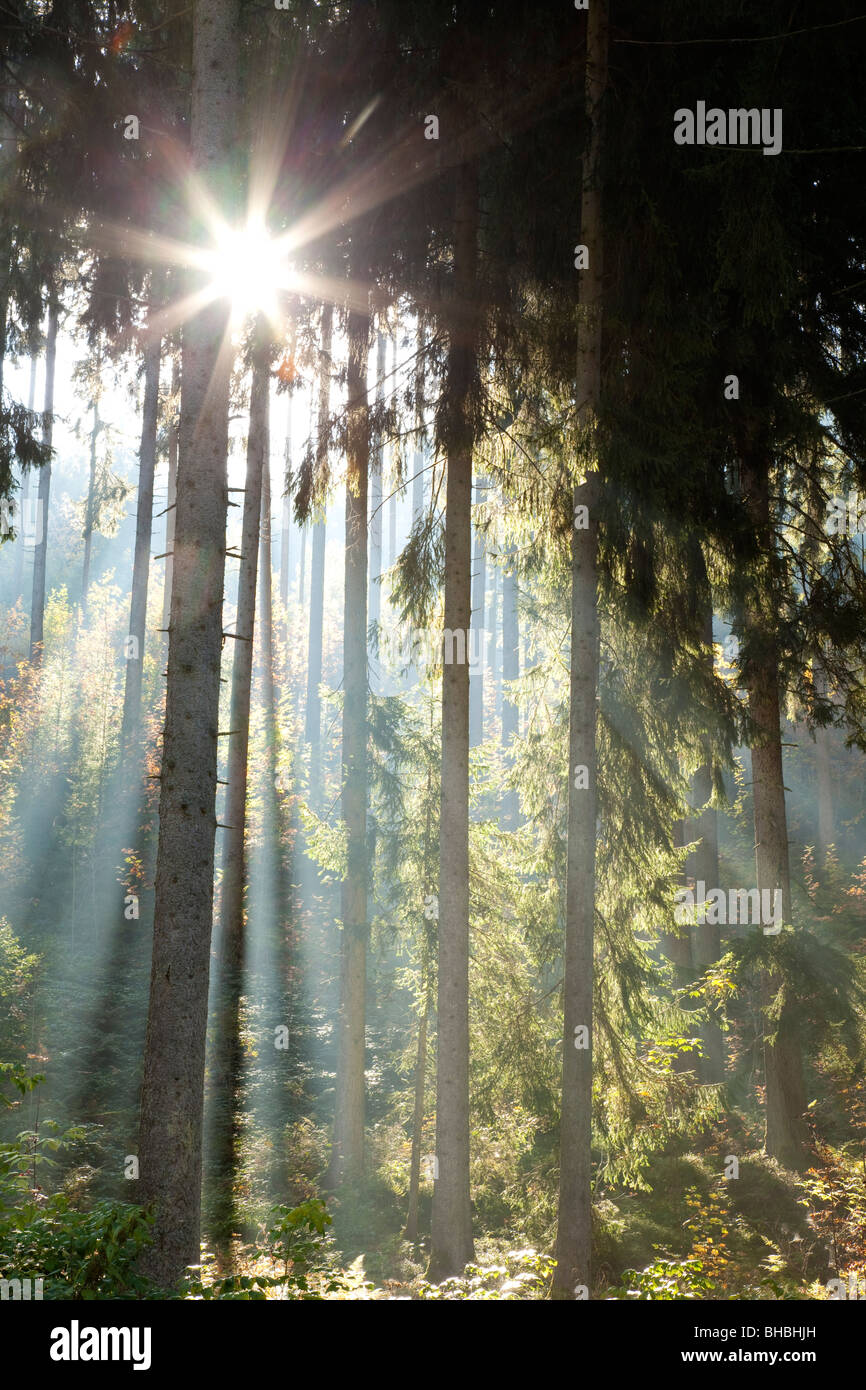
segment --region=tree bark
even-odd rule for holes
[[[173,577],[173,555],[176,525],[176,501],[179,423],[179,418],[172,421],[168,439],[168,467],[166,533],[165,547],[167,552],[164,576],[163,609],[163,618],[162,625],[166,642],[170,624],[172,583]],[[180,356],[175,352],[172,361],[171,394],[174,411],[179,401],[181,383],[180,378]]]
[[[519,708],[514,696],[508,693],[507,683],[520,677],[520,640],[518,598],[517,557],[516,546],[512,543],[508,548],[508,558],[502,579],[503,596],[502,603],[502,668],[503,690],[502,713],[502,746],[510,763],[513,758],[512,743],[519,734]],[[505,792],[503,812],[505,823],[510,829],[516,829],[519,823],[519,797],[516,789],[510,788]]]
[[[832,733],[830,727],[815,728],[816,770],[817,774],[818,810],[817,845],[819,870],[824,868],[830,850],[836,843],[832,770],[830,756]],[[816,694],[826,699],[828,691],[828,679],[819,658],[815,658],[813,665],[813,677]]]
[[[289,592],[291,565],[291,498],[288,488],[292,467],[292,409],[293,399],[290,393],[288,397],[285,439],[283,497],[281,516],[280,548],[280,594],[283,611],[283,631],[282,636],[284,645],[288,644],[288,624]]]
[[[325,562],[327,524],[324,516],[313,525],[309,637],[308,642],[308,677],[305,732],[305,738],[310,747],[309,785],[311,804],[318,809],[321,803],[321,704],[320,689],[322,678]],[[331,354],[333,307],[329,301],[323,305],[321,324],[321,350],[317,420],[317,470],[320,474],[327,468],[329,414],[331,375]]]
[[[23,596],[23,574],[24,554],[27,547],[24,525],[30,490],[30,468],[22,469],[20,513],[20,532],[16,546],[16,565],[12,599],[17,602],[18,598]],[[35,354],[30,357],[30,367],[28,401],[28,410],[32,413],[34,409],[37,360]],[[2,387],[0,387],[0,400],[2,400]]]
[[[244,1067],[240,1039],[241,1005],[245,959],[244,901],[247,877],[245,843],[250,713],[263,472],[268,446],[269,372],[267,345],[259,342],[253,358],[236,625],[233,656],[227,772],[226,818],[220,915],[219,966],[211,1138],[214,1180],[214,1233],[222,1244],[226,1242],[234,1215],[233,1178],[239,1154],[239,1092]]]
[[[414,1244],[418,1241],[421,1153],[424,1113],[427,1054],[427,1043],[431,1002],[429,985],[425,982],[425,997],[424,1010],[419,1025],[416,1059],[411,1156],[408,1208],[404,1239]]]
[[[52,465],[49,459],[40,470],[36,521],[37,539],[34,555],[34,567],[31,612],[30,657],[32,665],[40,665],[43,658],[48,522]],[[43,437],[43,442],[50,448],[52,444],[56,353],[59,308],[56,296],[52,291],[49,298],[46,356]]]
[[[436,1155],[439,1171],[434,1183],[429,1279],[438,1280],[461,1273],[474,1254],[470,1186],[469,1037],[469,857],[468,834],[469,664],[443,661],[438,976],[438,1008]],[[476,294],[478,214],[478,177],[476,165],[464,162],[457,169],[456,182],[453,296],[446,378],[446,452],[447,456],[444,625],[446,631],[465,633],[468,646],[471,615],[471,518],[473,431],[470,400],[476,372]]]
[[[138,740],[141,712],[141,696],[153,513],[154,477],[156,459],[160,364],[160,339],[154,338],[146,343],[144,350],[144,391],[140,448],[135,548],[134,553],[130,610],[129,637],[133,643],[133,653],[127,653],[125,685],[120,744],[122,759],[130,757]]]
[[[367,788],[367,582],[368,480],[370,445],[367,373],[370,327],[369,316],[352,310],[348,322],[349,357],[347,379],[347,408],[348,420],[345,534],[343,707],[342,728],[342,818],[347,837],[347,867],[341,893],[342,922],[340,1004],[334,1133],[328,1181],[331,1187],[362,1173],[364,1156],[366,954],[367,942],[367,855],[366,832]]]
[[[474,529],[473,563],[472,570],[472,606],[471,627],[477,634],[477,642],[471,646],[472,656],[478,661],[475,670],[470,669],[470,747],[476,747],[483,742],[485,640],[486,557],[483,539],[476,525]],[[475,507],[479,506],[485,496],[484,479],[478,478],[475,484]]]
[[[783,923],[793,922],[780,722],[781,711],[773,588],[768,573],[759,573],[756,592],[745,605],[745,635],[755,655],[745,673],[750,715],[754,728],[751,753],[758,892],[782,890]],[[766,1019],[764,1048],[766,1119],[765,1148],[770,1156],[796,1170],[804,1167],[807,1130],[805,1119],[806,1099],[799,1041],[786,1003],[778,1023]],[[746,508],[758,536],[759,554],[765,571],[774,556],[769,494],[769,460],[747,448],[741,461],[741,479]],[[764,1009],[780,987],[779,975],[767,970],[761,983]]]
[[[423,514],[424,502],[424,368],[425,333],[423,318],[419,317],[417,329],[417,351],[415,375],[415,445],[413,457],[412,516],[413,525],[417,524]]]
[[[90,439],[90,458],[89,483],[84,526],[84,549],[81,603],[85,608],[90,581],[91,556],[94,519],[97,461],[97,439],[101,427],[98,400],[93,400],[93,418]]]
[[[690,799],[694,814],[687,821],[686,840],[700,842],[687,860],[687,876],[696,883],[703,882],[708,890],[719,886],[718,832],[716,809],[709,803],[713,791],[709,744],[706,762],[694,772],[691,785]],[[702,1027],[703,1057],[701,1067],[701,1079],[709,1085],[724,1081],[725,1065],[724,1035],[718,1023],[711,1019]],[[702,973],[718,961],[722,953],[720,928],[718,924],[696,922],[694,934],[694,957],[697,970]],[[712,599],[702,554],[700,560],[702,573],[699,577],[701,588],[705,590],[702,638],[706,659],[711,671],[713,664],[713,616]]]
[[[218,721],[227,504],[228,397],[231,360],[227,303],[219,299],[186,324],[183,331],[181,416],[175,545],[161,785],[150,1000],[145,1046],[141,1109],[140,1164],[143,1201],[155,1203],[154,1243],[142,1259],[143,1269],[164,1285],[173,1284],[200,1254],[203,1089],[213,897]],[[238,53],[236,0],[196,0],[194,9],[191,132],[192,165],[217,194],[233,154]]]
[[[381,425],[377,420],[371,465],[370,496],[370,516],[368,625],[372,626],[380,622],[381,604],[382,541],[383,450]],[[386,366],[386,336],[380,331],[377,336],[376,381],[376,411],[381,412],[384,402],[384,381]],[[370,681],[376,686],[375,676],[378,672],[378,663],[370,653]]]
[[[564,1023],[559,1196],[554,1293],[559,1298],[588,1297],[591,1286],[592,1198],[591,1133],[595,878],[597,786],[597,699],[599,666],[597,472],[590,471],[585,484],[574,491],[575,504],[588,506],[589,525],[572,531],[572,607],[570,671],[569,773],[564,990]],[[595,0],[588,13],[586,64],[586,106],[591,129],[583,171],[581,236],[589,251],[589,268],[581,273],[576,398],[578,429],[588,443],[600,393],[603,291],[602,286],[602,228],[600,179],[601,107],[607,80],[608,12],[607,0]],[[587,785],[576,774],[577,767],[586,767]]]

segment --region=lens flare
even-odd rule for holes
[[[290,289],[294,283],[294,276],[282,243],[272,237],[262,223],[251,223],[241,228],[226,228],[219,231],[214,248],[203,256],[204,266],[211,279],[211,292],[215,298],[226,298],[231,301],[233,318],[240,319],[259,312],[274,315],[280,292]]]

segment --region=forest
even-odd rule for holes
[[[866,15],[854,0],[540,0],[1,0],[0,32],[0,1295],[3,1301],[672,1301],[704,1304],[866,1299],[866,135]]]

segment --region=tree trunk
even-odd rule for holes
[[[436,1153],[438,1172],[434,1186],[429,1279],[436,1281],[461,1272],[474,1255],[470,1191],[469,1032],[469,859],[468,832],[469,664],[443,661],[438,976],[438,1009]],[[446,368],[446,409],[445,444],[447,455],[444,624],[446,631],[464,633],[468,645],[471,614],[471,509],[474,430],[469,412],[472,386],[476,368],[476,272],[478,217],[478,174],[474,163],[458,166],[455,209],[454,276],[448,358]]]
[[[425,1095],[427,1044],[431,999],[429,985],[425,982],[425,999],[424,1010],[419,1025],[416,1059],[414,1097],[413,1123],[407,1220],[404,1235],[406,1240],[414,1244],[418,1239],[418,1228],[421,1157]]]
[[[472,576],[472,607],[471,626],[478,637],[471,647],[471,654],[477,664],[474,670],[470,668],[470,747],[475,747],[483,743],[484,688],[485,632],[486,558],[483,538],[476,525],[474,529],[474,542]],[[485,496],[484,479],[478,478],[475,485],[475,505],[477,509]]]
[[[22,471],[19,536],[16,547],[16,565],[13,591],[13,601],[16,602],[24,593],[23,566],[26,547],[25,518],[29,500],[30,482],[30,469],[25,467]],[[28,399],[28,410],[32,413],[34,409],[37,361],[36,356],[31,354]],[[0,387],[0,400],[2,400],[2,387]]]
[[[313,527],[309,637],[308,642],[308,674],[305,737],[310,747],[310,763],[309,786],[311,804],[318,809],[321,803],[321,704],[320,689],[322,678],[325,562],[327,524],[324,516]],[[328,301],[323,306],[321,324],[321,350],[317,420],[317,471],[321,476],[327,468],[333,306]]]
[[[674,985],[677,990],[681,990],[692,982],[694,976],[693,967],[691,930],[689,926],[682,925],[673,931],[662,931],[660,941],[663,953],[673,966]],[[678,1052],[674,1055],[672,1066],[675,1072],[683,1074],[697,1070],[697,1058],[693,1052]],[[678,820],[673,827],[673,845],[681,849],[685,843],[683,820]],[[680,884],[685,887],[685,874],[681,871],[679,877]]]
[[[688,841],[700,841],[687,861],[687,876],[696,883],[703,882],[708,890],[719,886],[718,830],[716,809],[709,804],[712,793],[712,773],[707,746],[707,763],[696,770],[692,778],[690,801],[695,813],[688,821],[686,835]],[[718,1023],[711,1019],[702,1027],[703,1055],[700,1078],[709,1085],[724,1081],[725,1061],[724,1036]],[[701,974],[718,961],[722,953],[720,928],[718,924],[697,922],[694,934],[694,954],[696,968]],[[713,618],[712,599],[703,558],[701,553],[699,584],[705,595],[702,639],[707,662],[711,670],[713,665]]]
[[[507,682],[518,679],[520,674],[520,640],[518,598],[517,557],[516,546],[512,543],[508,549],[509,559],[503,572],[502,627],[502,672],[503,684],[502,721],[502,744],[510,763],[513,757],[511,746],[515,738],[519,736],[519,708],[514,695],[508,693]],[[519,823],[519,797],[516,789],[510,788],[505,792],[503,812],[505,823],[510,829],[516,829]]]
[[[162,1285],[172,1285],[200,1255],[200,1225],[203,1091],[213,896],[218,720],[227,505],[228,398],[231,357],[228,341],[228,304],[218,299],[183,327],[182,386],[174,567],[160,801],[150,1002],[145,1045],[141,1109],[140,1165],[143,1202],[155,1203],[154,1239],[141,1264]],[[193,167],[215,194],[233,155],[238,54],[236,0],[196,0],[194,9],[191,150]]]
[[[299,606],[303,608],[305,591],[306,573],[307,525],[301,525],[301,541],[299,567]]]
[[[388,501],[388,552],[386,568],[391,568],[395,562],[397,551],[397,523],[398,503],[401,490],[398,485],[396,459],[396,451],[392,445],[390,452],[392,466],[389,481],[390,493]],[[392,361],[391,384],[392,393],[396,393],[397,373],[397,340],[392,338]]]
[[[144,392],[140,449],[135,548],[133,566],[129,631],[129,639],[132,649],[126,653],[126,674],[121,732],[121,757],[125,759],[131,756],[138,739],[141,711],[141,696],[153,513],[153,503],[159,396],[160,356],[160,339],[154,338],[147,342],[144,349]]]
[[[597,765],[596,739],[599,643],[597,556],[598,534],[597,514],[598,473],[592,471],[583,487],[574,490],[575,504],[588,506],[589,526],[572,530],[572,611],[570,669],[569,773],[564,986],[564,1024],[559,1198],[554,1292],[557,1297],[590,1297],[592,1240],[591,1149],[592,1055]],[[602,319],[602,230],[600,177],[601,107],[607,80],[608,17],[606,0],[595,0],[588,13],[586,64],[586,102],[591,131],[583,171],[581,236],[589,251],[589,268],[581,273],[576,398],[579,441],[588,450],[600,392]],[[586,768],[586,778],[577,775],[577,768]]]
[[[424,510],[424,366],[425,332],[423,320],[419,317],[417,329],[417,351],[415,377],[415,405],[416,413],[415,446],[413,457],[412,517],[413,525],[417,524]]]
[[[829,852],[836,840],[832,770],[830,756],[832,733],[829,727],[815,728],[816,765],[818,800],[818,822],[817,845],[819,870],[825,866]],[[817,657],[813,664],[813,677],[816,694],[826,699],[828,691],[828,679],[820,661]]]
[[[233,1177],[239,1155],[239,1090],[242,1082],[243,1054],[240,1039],[241,1003],[245,958],[244,900],[246,884],[245,838],[250,714],[263,467],[268,447],[269,371],[267,345],[259,342],[253,359],[237,611],[233,658],[227,772],[226,818],[220,916],[219,965],[211,1137],[214,1181],[214,1234],[223,1245],[230,1233],[233,1216]]]
[[[179,419],[173,419],[168,438],[168,474],[165,548],[167,553],[164,576],[163,609],[163,619],[162,623],[166,644],[170,624],[172,583],[173,577],[173,555],[176,525],[176,505]],[[178,409],[181,382],[180,377],[180,356],[175,352],[172,361],[171,394],[173,411]]]
[[[99,413],[98,401],[93,400],[93,417],[90,441],[90,459],[89,482],[84,529],[84,550],[81,599],[82,607],[86,606],[90,580],[92,537],[94,521],[97,462],[97,439],[101,427]]]
[[[758,591],[745,607],[745,636],[756,653],[744,675],[749,697],[749,712],[754,728],[752,740],[752,786],[754,807],[757,886],[759,892],[781,890],[784,923],[792,923],[792,912],[780,718],[780,698],[773,590],[766,568],[772,561],[773,547],[769,493],[769,469],[767,459],[747,450],[741,462],[741,481],[746,507],[755,529],[765,572],[758,576]],[[777,1023],[765,1018],[766,1153],[795,1170],[804,1167],[807,1132],[804,1116],[806,1101],[799,1041],[786,1004]],[[780,978],[769,970],[761,982],[764,1008],[780,988]]]
[[[371,471],[370,496],[370,534],[368,619],[369,627],[380,622],[381,605],[382,540],[383,450],[381,424],[377,421]],[[376,397],[376,411],[381,412],[384,401],[384,381],[386,365],[386,339],[384,333],[380,331],[377,336]],[[378,670],[378,663],[370,653],[370,677],[374,686],[378,683],[374,678]]]
[[[347,834],[347,866],[341,894],[342,923],[340,1005],[334,1134],[328,1182],[337,1187],[345,1178],[357,1176],[363,1170],[365,1095],[365,1020],[367,921],[367,855],[366,832],[367,784],[367,569],[368,477],[370,448],[367,379],[370,321],[367,315],[350,311],[348,323],[349,357],[347,379],[347,408],[348,420],[345,536],[343,706],[342,729],[342,818]]]
[[[49,459],[40,470],[36,523],[36,537],[31,612],[30,661],[35,665],[41,664],[43,656],[48,522],[52,465]],[[52,291],[49,298],[44,406],[43,442],[50,448],[52,444],[55,376],[59,309],[55,295]]]
[[[283,498],[281,515],[280,548],[280,596],[284,615],[283,619],[284,625],[282,634],[284,645],[288,644],[288,626],[289,592],[291,565],[291,496],[288,490],[292,467],[292,410],[293,398],[289,394],[287,407],[284,464]]]

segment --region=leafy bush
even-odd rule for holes
[[[549,1288],[555,1263],[554,1259],[531,1249],[506,1252],[502,1263],[485,1266],[471,1264],[466,1266],[463,1276],[450,1278],[439,1284],[421,1283],[417,1297],[426,1301],[484,1300],[488,1301],[539,1300],[545,1297]]]

